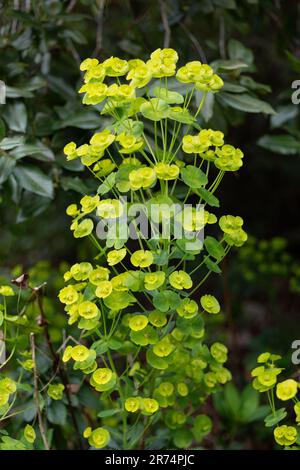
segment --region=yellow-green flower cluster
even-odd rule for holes
[[[219,219],[219,225],[221,229],[224,233],[224,239],[229,245],[233,245],[239,247],[243,245],[247,240],[247,236],[246,232],[242,229],[243,223],[243,219],[238,216],[227,215],[223,216]]]
[[[73,347],[71,346],[67,346],[63,354],[62,359],[63,362],[66,363],[71,359],[75,360],[74,361],[74,367],[73,365],[74,370],[81,370],[83,373],[88,374],[94,372],[97,367],[96,357],[96,353],[94,349],[89,349],[83,345],[77,345]]]
[[[228,144],[224,144],[224,134],[219,131],[214,131],[210,129],[203,129],[196,135],[187,135],[183,137],[182,146],[183,151],[188,154],[199,154],[202,159],[213,162],[218,169],[224,171],[237,171],[243,164],[243,159],[244,155],[241,150]]]
[[[219,90],[224,84],[222,79],[218,75],[214,73],[213,69],[207,64],[203,64],[199,61],[193,61],[188,63],[177,71],[176,77],[180,82],[187,83],[191,83],[195,84],[196,89],[200,90],[204,92],[215,92]]]
[[[136,397],[128,397],[125,401],[125,402],[124,406],[126,411],[130,413],[134,413],[140,411],[143,415],[148,416],[152,415],[153,414],[158,411],[159,407],[159,405],[156,399],[150,398],[143,398],[138,396]]]

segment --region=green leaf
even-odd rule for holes
[[[210,256],[214,258],[218,261],[220,261],[225,255],[225,251],[221,243],[213,237],[209,236],[207,236],[204,241],[204,244]]]
[[[169,89],[165,88],[156,87],[152,92],[156,97],[164,101],[169,104],[180,104],[184,102],[184,97],[179,93],[175,91],[170,91]]]
[[[156,356],[153,351],[151,347],[150,349],[147,349],[146,355],[147,363],[152,367],[156,369],[163,370],[167,368],[168,367],[168,363],[164,358]]]
[[[234,59],[232,60],[219,60],[212,63],[213,68],[219,71],[225,70],[226,71],[238,70],[248,68],[248,64],[240,60]]]
[[[238,389],[231,383],[230,383],[225,386],[224,393],[225,400],[229,410],[234,417],[238,418],[241,404],[241,400]]]
[[[22,188],[27,190],[35,194],[49,198],[53,198],[54,192],[53,183],[51,178],[36,167],[27,165],[29,166],[17,166],[14,171],[14,175]]]
[[[49,421],[53,424],[64,426],[66,422],[67,414],[66,406],[61,402],[60,401],[52,400],[50,405],[47,410],[47,417]]]
[[[15,167],[16,161],[7,154],[3,154],[5,155],[0,155],[0,184],[2,184],[10,175]]]
[[[5,111],[3,117],[7,124],[10,129],[14,131],[23,133],[26,131],[27,123],[27,113],[25,105],[22,103],[15,103],[7,106]]]
[[[103,195],[107,193],[112,190],[115,185],[116,177],[116,173],[112,173],[107,177],[106,177],[104,181],[98,188],[97,193]]]
[[[276,115],[272,116],[271,117],[271,126],[272,128],[276,128],[280,127],[284,124],[298,116],[299,111],[297,106],[296,106],[292,104],[290,105],[281,106],[276,109],[277,113]]]
[[[22,143],[13,149],[10,153],[12,156],[18,160],[26,156],[37,159],[43,161],[49,162],[54,161],[54,155],[51,149],[40,142],[36,141],[35,143],[31,144],[24,144]]]
[[[251,384],[249,384],[243,391],[241,395],[241,405],[239,415],[239,419],[242,421],[247,423],[252,417],[255,411],[257,410],[259,402],[259,393],[253,388]]]
[[[154,295],[153,298],[153,305],[159,310],[163,312],[167,312],[167,311],[175,309],[179,306],[180,302],[180,298],[178,294],[170,290],[166,290]]]
[[[191,165],[188,165],[181,170],[181,175],[182,179],[186,185],[193,189],[197,189],[206,184],[208,180],[206,175],[205,174],[201,169]]]
[[[61,185],[61,186],[65,191],[72,190],[77,192],[82,195],[86,194],[89,190],[88,186],[83,182],[81,178],[77,177],[73,177],[65,176],[67,177],[62,177],[60,181]]]
[[[253,54],[252,50],[246,47],[239,41],[235,39],[231,38],[228,42],[228,53],[231,60],[239,60],[247,64],[247,65],[251,65],[253,62],[254,57]]]
[[[281,421],[287,416],[287,412],[284,407],[279,409],[274,412],[276,413],[272,413],[267,416],[264,421],[267,428],[268,427],[272,427],[279,423]]]
[[[114,291],[116,292],[112,292],[109,296],[104,299],[104,303],[109,309],[114,310],[120,310],[126,308],[130,305],[135,302],[135,299],[130,293],[126,292],[122,292]]]
[[[120,413],[122,411],[119,409],[117,409],[113,408],[115,409],[105,410],[100,412],[96,415],[100,418],[105,418],[113,416],[116,414]]]
[[[222,103],[220,104],[226,105],[238,110],[251,113],[256,113],[275,114],[275,111],[268,103],[253,97],[250,95],[244,93],[242,94],[237,94],[222,92],[216,98]]]
[[[0,142],[5,136],[5,134],[6,130],[4,121],[1,118],[0,121]]]
[[[300,152],[300,141],[296,140],[293,136],[289,135],[277,135],[273,136],[269,135],[265,135],[258,140],[258,145],[262,147],[275,153],[286,155],[296,154]]]
[[[12,149],[23,144],[24,142],[24,136],[20,135],[18,135],[11,137],[7,137],[1,140],[0,145],[0,149],[7,151]]]
[[[217,263],[213,262],[210,258],[206,258],[204,262],[205,262],[205,264],[208,269],[209,270],[215,273],[220,274],[222,272]]]
[[[218,198],[206,189],[204,188],[199,188],[196,192],[203,200],[211,206],[214,207],[219,207],[220,205]]]
[[[141,105],[140,110],[141,114],[146,118],[154,121],[158,121],[160,120],[168,117],[169,111],[170,109],[168,105],[164,100],[156,98],[154,98]]]

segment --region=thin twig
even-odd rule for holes
[[[189,38],[198,54],[202,62],[207,63],[207,59],[205,53],[198,40],[189,30],[185,25],[184,23],[180,22],[179,21],[179,25],[181,28]]]
[[[41,436],[46,450],[50,450],[50,448],[47,440],[41,412],[39,400],[38,377],[37,367],[36,365],[35,346],[34,333],[30,333],[30,340],[32,355],[33,366],[34,378],[34,400],[35,402],[38,419],[38,423]]]
[[[223,60],[226,59],[225,37],[225,24],[224,17],[222,16],[220,17],[219,32],[219,47],[220,55]]]
[[[159,0],[160,8],[161,15],[164,32],[164,48],[168,48],[170,45],[171,34],[171,30],[169,25],[167,12],[166,5],[164,0]]]
[[[102,48],[103,32],[103,20],[105,4],[105,0],[99,0],[99,8],[96,23],[96,43],[95,48],[93,53],[93,57],[98,55]]]
[[[56,352],[52,343],[51,340],[48,328],[48,324],[43,307],[42,297],[40,294],[40,290],[36,290],[36,296],[38,305],[40,313],[40,323],[44,328],[44,332],[48,347],[50,351],[53,358],[53,372],[58,374],[65,388],[66,397],[68,402],[68,406],[71,418],[77,435],[77,439],[79,447],[82,448],[81,434],[80,433],[79,428],[75,414],[75,411],[73,406],[69,388],[69,383],[67,373],[61,365],[59,356]]]

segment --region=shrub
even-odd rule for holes
[[[69,323],[76,332],[68,342],[64,342],[62,360],[69,374],[77,378],[77,382],[88,383],[99,397],[101,410],[82,434],[94,448],[112,447],[128,449],[174,446],[182,449],[199,444],[212,428],[211,418],[203,412],[203,406],[209,397],[232,378],[225,365],[228,351],[225,345],[205,335],[205,325],[211,316],[220,314],[221,309],[217,299],[202,287],[211,273],[221,273],[220,264],[231,248],[243,245],[247,238],[241,217],[230,215],[216,216],[212,211],[220,205],[215,193],[227,171],[237,171],[243,164],[243,152],[226,143],[222,132],[200,127],[197,120],[208,94],[217,93],[224,81],[207,65],[194,60],[177,69],[178,54],[172,49],[156,49],[147,62],[136,59],[128,61],[112,57],[99,64],[98,59],[86,59],[81,65],[85,81],[79,92],[84,93],[83,102],[101,112],[103,125],[86,144],[71,142],[63,149],[68,161],[78,159],[99,182],[97,193],[84,195],[79,204],[70,204],[66,213],[72,218],[71,229],[75,238],[89,238],[95,247],[95,259],[76,263],[64,275],[66,285],[59,291],[59,299],[64,304]],[[57,383],[48,388],[48,398],[58,403],[68,389],[68,383]],[[200,104],[195,111],[191,104],[195,91],[201,92]],[[40,409],[38,416],[40,435],[45,435]],[[5,391],[2,406],[7,407],[12,397]],[[33,354],[29,368],[37,372]],[[1,292],[5,300],[9,287],[2,286]],[[8,314],[4,301],[3,318],[6,323]],[[17,385],[13,382],[11,395],[15,398]],[[34,433],[27,428],[26,433],[33,440]],[[35,345],[31,340],[31,354]]]

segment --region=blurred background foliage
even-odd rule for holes
[[[251,448],[263,440],[255,428],[255,422],[265,413],[254,391],[244,388],[249,380],[249,370],[257,354],[268,349],[287,354],[286,365],[290,364],[290,346],[295,337],[299,321],[300,265],[300,227],[298,221],[300,150],[299,106],[292,103],[292,82],[300,77],[300,3],[296,0],[161,0],[155,1],[133,0],[0,0],[0,79],[6,83],[6,104],[0,105],[0,255],[2,275],[15,276],[30,269],[32,284],[46,282],[46,302],[49,320],[53,319],[51,333],[53,341],[59,341],[63,325],[60,320],[55,295],[61,263],[84,259],[90,248],[81,243],[80,249],[69,231],[65,208],[71,202],[76,202],[85,192],[93,189],[93,182],[78,161],[66,162],[62,152],[63,146],[72,139],[81,145],[96,130],[105,125],[97,110],[82,105],[77,91],[80,86],[79,64],[85,57],[97,57],[102,60],[112,55],[127,58],[145,58],[157,47],[169,46],[178,50],[181,62],[196,60],[209,63],[222,75],[225,85],[221,92],[208,98],[199,125],[225,131],[227,141],[245,152],[245,163],[239,174],[230,174],[225,180],[220,191],[223,212],[238,214],[244,218],[247,231],[253,236],[237,256],[233,255],[223,265],[224,277],[210,281],[223,303],[225,315],[216,335],[220,340],[220,330],[231,349],[231,363],[235,385],[230,385],[224,396],[215,398],[215,407],[220,416],[219,426],[224,430],[221,446],[236,448],[245,440],[241,435],[239,424],[246,426],[243,431],[249,438],[245,446]]]

